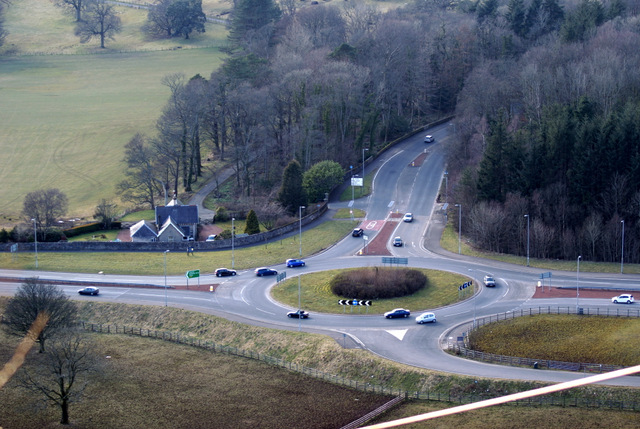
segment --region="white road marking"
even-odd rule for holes
[[[385,330],[392,335],[402,341],[404,337],[408,330],[406,329],[404,330]]]

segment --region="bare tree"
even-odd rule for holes
[[[46,313],[49,317],[49,321],[39,334],[37,340],[40,345],[40,353],[45,352],[45,341],[53,336],[58,332],[72,326],[75,322],[77,309],[75,304],[65,294],[60,288],[41,282],[38,277],[26,279],[18,289],[15,295],[8,303],[4,316],[6,322],[3,326],[10,335],[25,336],[40,313]]]
[[[156,158],[155,153],[147,141],[146,137],[141,134],[137,134],[125,145],[125,156],[124,160],[127,164],[126,179],[118,184],[117,188],[123,200],[133,202],[137,204],[149,204],[152,209],[155,207],[155,198],[159,191],[156,181]]]
[[[53,188],[49,189],[35,191],[26,195],[23,204],[23,208],[22,212],[28,223],[34,218],[37,230],[45,230],[49,227],[55,224],[56,220],[67,212],[68,204],[68,200],[65,194],[58,189]]]
[[[99,219],[102,223],[104,229],[110,229],[112,222],[116,215],[116,211],[117,207],[114,203],[110,202],[103,198],[95,210],[94,218]]]
[[[87,1],[85,0],[55,0],[55,4],[60,7],[67,8],[70,12],[74,14],[76,22],[82,22],[82,12],[86,9],[86,5]]]
[[[69,424],[69,408],[70,404],[77,401],[82,395],[88,383],[87,379],[82,377],[96,368],[97,361],[92,353],[92,346],[79,331],[69,330],[61,333],[56,337],[51,339],[47,351],[36,360],[35,365],[29,370],[25,366],[19,376],[19,382],[22,387],[43,395],[43,400],[55,406],[61,407],[61,424]]]
[[[81,43],[85,43],[98,36],[100,40],[100,47],[105,49],[105,39],[109,39],[113,40],[115,34],[121,31],[121,19],[117,14],[113,5],[103,0],[91,0],[87,8],[84,20],[78,23],[75,30],[75,34],[80,37]]]

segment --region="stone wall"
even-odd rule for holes
[[[159,252],[166,250],[175,251],[186,251],[188,247],[192,247],[195,251],[212,251],[232,248],[232,239],[208,242],[204,241],[156,242],[90,242],[86,241],[64,242],[38,242],[38,252]],[[233,245],[237,247],[259,244],[298,230],[300,222],[296,221],[282,227],[269,231],[247,236],[235,237]],[[302,225],[307,225],[322,216],[328,209],[326,202],[315,206],[316,211],[302,218]],[[18,252],[35,252],[35,243],[17,243]],[[0,251],[10,252],[13,243],[2,243],[0,247]]]

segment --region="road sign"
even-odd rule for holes
[[[285,279],[286,277],[286,271],[284,271],[276,275],[276,281],[279,282]]]
[[[346,299],[342,299],[338,301],[339,305],[356,306],[360,305],[363,306],[371,306],[371,301],[367,300],[363,300],[351,299],[353,300]]]
[[[547,272],[545,273],[541,273],[540,276],[541,279],[548,278],[550,278],[552,274],[551,272]]]
[[[198,269],[194,270],[190,270],[186,272],[186,276],[188,279],[191,278],[196,278],[200,277],[200,270]]]

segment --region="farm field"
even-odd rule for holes
[[[169,90],[161,84],[161,79],[168,74],[183,73],[187,78],[197,74],[207,77],[220,65],[223,56],[219,50],[226,37],[225,26],[209,24],[205,34],[186,41],[181,38],[157,41],[145,41],[138,29],[146,17],[146,11],[122,8],[123,31],[102,51],[94,41],[82,46],[73,34],[73,21],[50,2],[25,1],[13,3],[8,12],[4,27],[9,31],[0,65],[0,87],[4,106],[12,106],[0,110],[0,179],[3,183],[0,194],[3,207],[0,211],[0,226],[14,224],[21,210],[24,195],[34,190],[52,187],[60,188],[69,198],[69,217],[90,216],[101,198],[115,199],[115,186],[123,177],[124,165],[122,161],[125,144],[138,132],[153,135],[155,123],[169,95]]]

